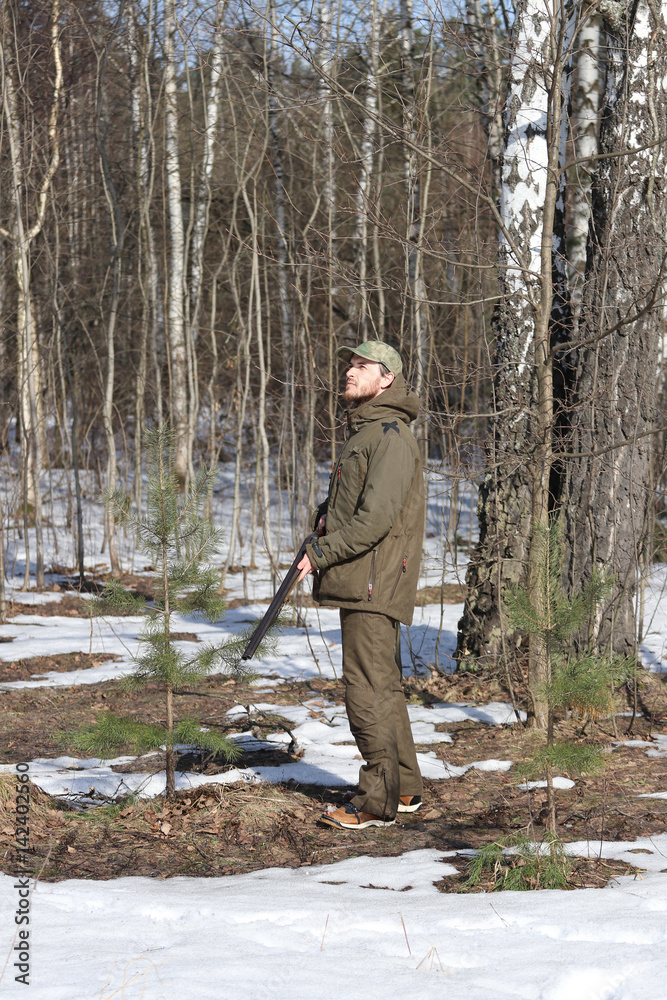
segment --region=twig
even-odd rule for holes
[[[404,932],[405,937],[408,950],[410,956],[412,955],[411,948],[409,942],[406,928],[404,920],[402,913],[399,913]]]
[[[329,916],[329,914],[327,914],[324,930],[322,937],[320,949],[321,952],[323,949],[325,936],[328,924]]]

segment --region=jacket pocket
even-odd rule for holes
[[[408,556],[405,554],[399,566],[392,589],[389,599],[389,603],[393,600],[402,574],[405,574],[407,570],[407,566]]]
[[[332,498],[330,506],[334,509],[335,508],[339,490],[342,471],[340,464],[339,464],[335,479],[335,482],[333,490]]]
[[[370,602],[372,600],[372,596],[374,581],[377,554],[377,550],[373,550],[371,558],[371,561],[368,584],[367,600]]]

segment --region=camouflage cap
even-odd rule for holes
[[[348,363],[354,355],[382,364],[395,375],[400,375],[402,371],[402,363],[399,353],[389,345],[381,341],[374,340],[364,342],[353,348],[347,347],[341,347],[337,349],[337,356]]]

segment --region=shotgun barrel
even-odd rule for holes
[[[276,618],[298,578],[299,574],[298,565],[306,552],[306,546],[316,541],[319,536],[317,530],[306,537],[291,564],[287,573],[261,621],[253,633],[242,655],[241,660],[250,660],[256,652],[260,644]]]

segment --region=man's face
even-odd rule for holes
[[[368,360],[358,355],[353,355],[350,360],[348,369],[346,373],[346,386],[342,396],[345,402],[359,405],[376,397],[393,382],[394,375],[385,373],[380,363]]]

